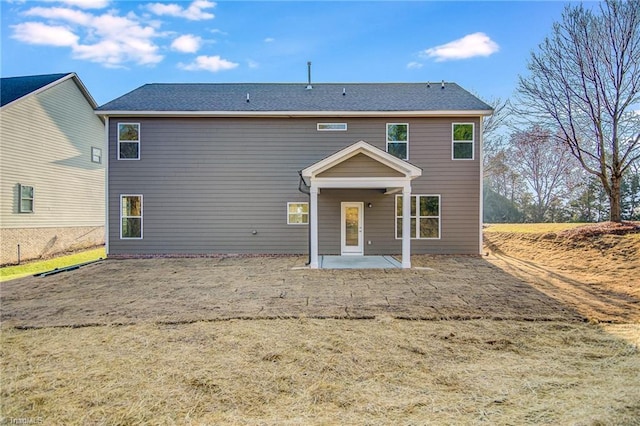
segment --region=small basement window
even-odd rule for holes
[[[34,190],[33,186],[30,186],[19,184],[19,213],[33,213],[34,201]]]
[[[346,131],[347,129],[347,123],[317,123],[317,130],[320,131]]]

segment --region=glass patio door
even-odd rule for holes
[[[363,238],[364,232],[364,223],[363,219],[364,203],[360,202],[342,202],[341,205],[341,255],[364,255],[364,249]]]

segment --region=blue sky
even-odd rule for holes
[[[1,0],[2,41],[1,70],[2,77],[75,71],[100,105],[146,83],[173,82],[307,82],[307,61],[312,61],[312,81],[317,82],[455,82],[486,100],[512,96],[519,74],[524,74],[529,53],[550,33],[553,22],[560,20],[565,1],[497,1],[493,2],[415,1],[322,1],[183,1],[49,0],[45,1]]]

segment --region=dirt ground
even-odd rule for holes
[[[622,235],[615,234],[620,227],[613,227],[612,232],[597,233],[599,228],[594,225],[556,233],[489,232],[485,232],[486,260],[504,272],[528,282],[534,288],[592,321],[620,323],[640,323],[640,230]]]
[[[584,318],[580,313],[563,305],[514,275],[505,272],[483,258],[458,256],[419,256],[414,258],[414,265],[429,269],[397,270],[321,270],[295,269],[305,264],[302,257],[261,258],[108,260],[75,270],[46,277],[30,277],[1,283],[3,327],[85,326],[99,324],[133,324],[143,322],[171,323],[236,318],[372,318],[382,316],[418,319],[464,319],[475,318],[531,320],[563,320]],[[627,310],[612,309],[616,316],[602,316],[604,320],[623,319]]]
[[[640,233],[621,235],[585,235],[572,230],[573,234],[485,232],[486,255],[482,257],[466,256],[413,256],[413,270],[304,270],[305,257],[249,258],[149,259],[107,260],[71,271],[45,277],[28,277],[0,284],[1,318],[3,327],[33,328],[51,326],[81,326],[157,322],[164,323],[237,318],[373,318],[381,316],[418,319],[451,319],[584,320],[609,323],[640,324]]]
[[[0,349],[0,424],[140,425],[152,424],[377,425],[395,424],[528,425],[553,424],[600,425],[640,425],[640,311],[637,276],[640,242],[635,235],[596,237],[603,239],[589,243],[548,234],[524,236],[488,233],[486,257],[413,256],[413,270],[302,270],[303,257],[253,258],[109,260],[45,278],[31,277],[0,283],[1,318]]]

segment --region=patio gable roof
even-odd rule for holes
[[[353,181],[377,179],[386,180],[411,180],[422,175],[422,169],[396,157],[364,141],[359,141],[307,167],[301,172],[303,177],[309,178],[313,181],[326,183],[333,182],[339,185],[339,181]],[[351,172],[349,177],[343,174],[345,166],[352,159],[361,158],[364,156],[371,160],[359,161],[362,165],[368,163],[369,172],[360,176]],[[372,176],[371,166],[375,161],[379,166],[374,168],[379,172],[380,176]],[[333,170],[339,173],[328,173]],[[334,186],[320,185],[326,187],[336,187]]]

